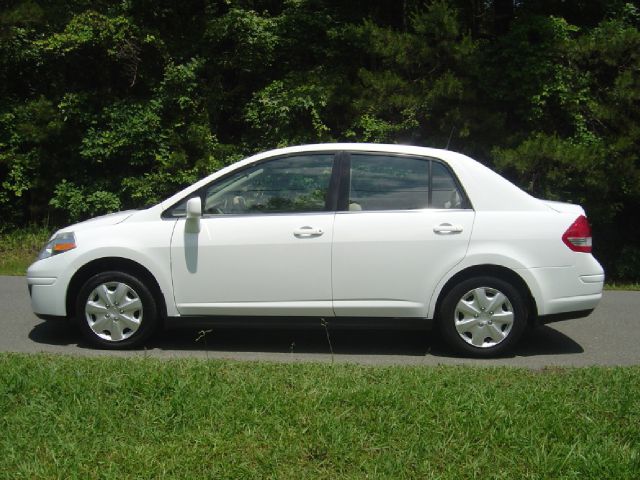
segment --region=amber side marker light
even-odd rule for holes
[[[53,251],[57,253],[60,253],[76,248],[76,246],[75,242],[68,242],[64,243],[59,243],[54,245],[53,247]]]

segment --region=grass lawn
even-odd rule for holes
[[[227,361],[88,358],[43,355],[0,354],[0,478],[300,478],[436,478],[451,479],[474,478],[591,478],[640,479],[640,367],[531,370],[503,368],[455,367],[369,367],[352,365],[245,363]]]

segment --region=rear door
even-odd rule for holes
[[[349,173],[343,174],[341,192],[341,210],[335,215],[332,260],[333,309],[337,316],[425,317],[432,292],[442,276],[464,258],[470,238],[475,214],[451,170],[442,162],[424,157],[367,153],[352,153],[344,157],[343,166]]]

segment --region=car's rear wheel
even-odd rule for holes
[[[85,338],[95,345],[105,348],[116,349],[128,348],[141,345],[155,330],[157,323],[157,308],[152,294],[141,280],[125,272],[111,271],[95,275],[88,280],[81,289],[77,299],[76,312],[78,321]]]
[[[492,357],[509,351],[518,341],[525,329],[527,316],[526,305],[519,290],[502,279],[487,276],[468,279],[453,287],[444,298],[440,309],[438,323],[444,338],[454,349],[463,354],[479,357]]]

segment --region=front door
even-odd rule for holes
[[[183,315],[332,315],[331,280],[331,244],[335,214],[327,199],[333,163],[333,154],[311,154],[282,157],[257,164],[215,181],[201,192],[203,203],[203,216],[199,233],[189,233],[184,217],[178,220],[172,237],[171,256],[174,293],[178,310]],[[179,205],[175,210],[178,217],[184,209]]]

